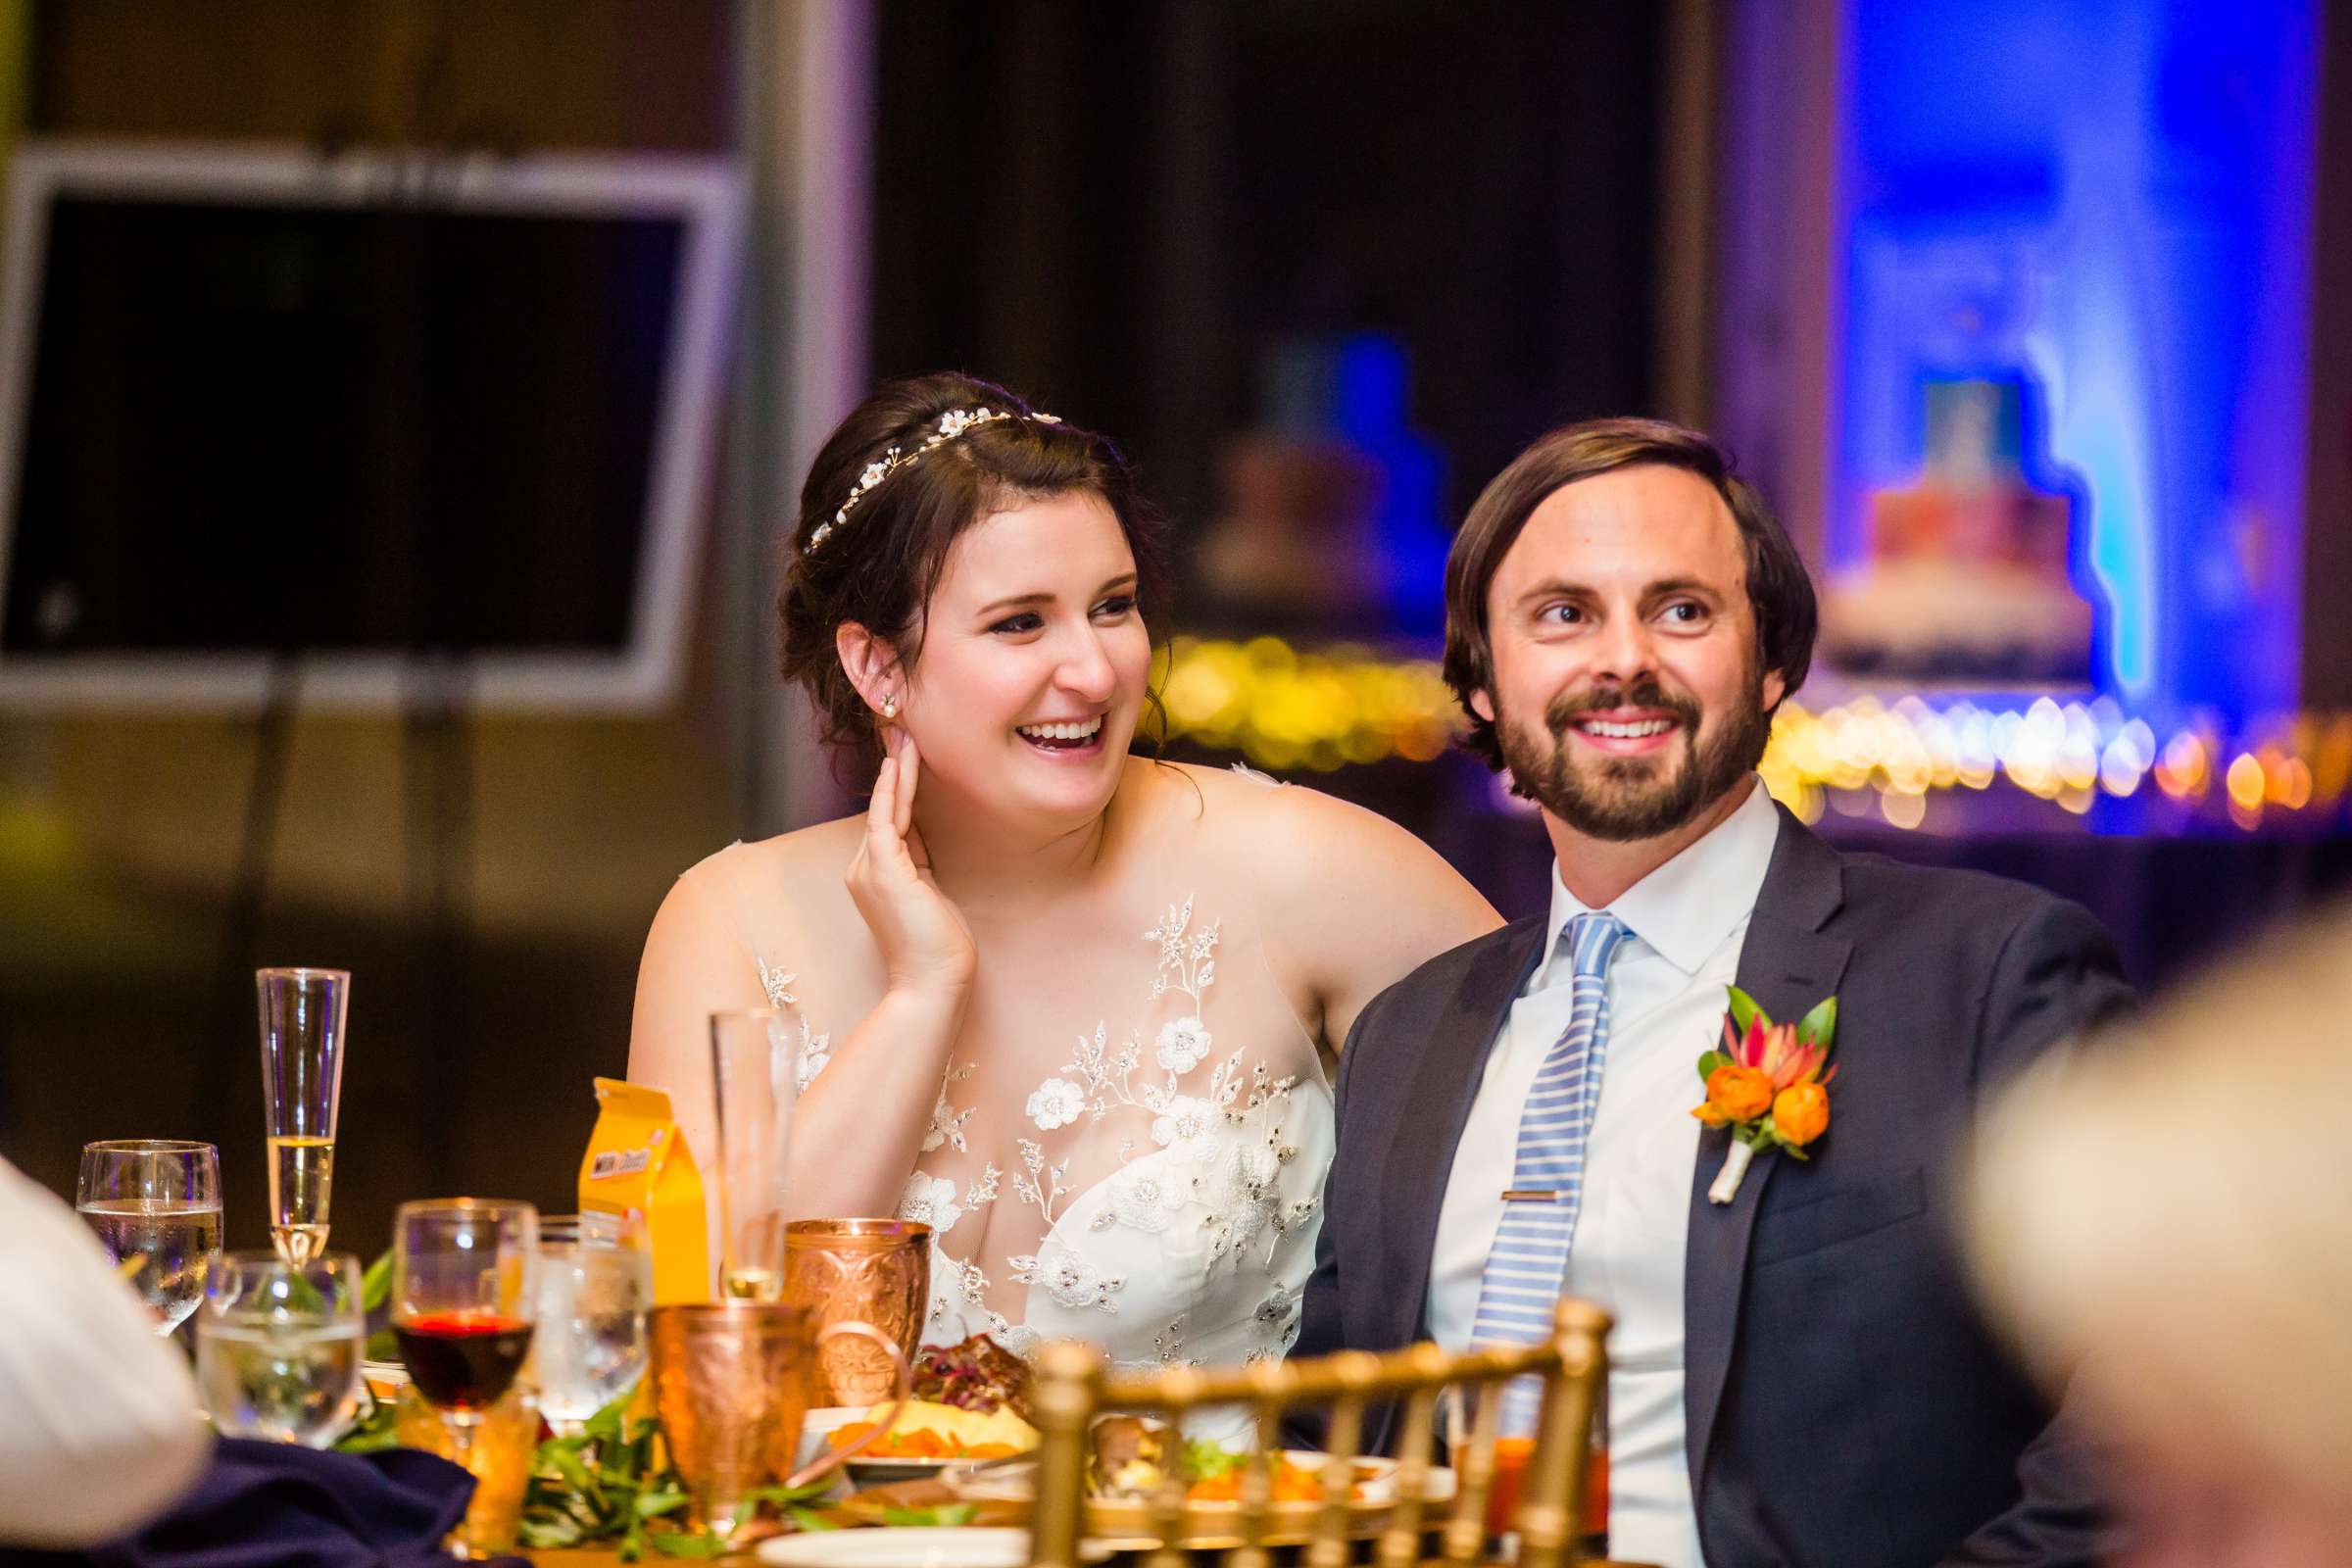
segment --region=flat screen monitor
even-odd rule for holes
[[[307,701],[351,707],[400,703],[415,669],[461,667],[468,699],[487,708],[646,710],[677,688],[701,521],[707,510],[740,213],[734,167],[723,159],[539,157],[502,162],[164,145],[26,143],[14,158],[0,248],[0,703],[240,706],[262,700],[273,665],[291,660]]]

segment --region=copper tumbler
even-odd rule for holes
[[[880,1438],[891,1423],[882,1422],[858,1444],[832,1450],[797,1473],[793,1468],[808,1404],[811,1364],[822,1347],[852,1339],[868,1342],[894,1374],[882,1397],[896,1396],[902,1407],[911,1389],[911,1371],[898,1342],[869,1324],[854,1321],[818,1326],[808,1308],[782,1302],[726,1301],[660,1306],[649,1315],[650,1366],[657,1416],[673,1462],[691,1494],[699,1522],[725,1539],[757,1509],[749,1494],[771,1482],[798,1488],[830,1472]]]
[[[922,1222],[874,1218],[802,1220],[790,1223],[785,1230],[783,1301],[811,1311],[819,1331],[835,1323],[860,1322],[872,1325],[899,1347],[918,1346],[929,1295],[932,1228]],[[872,1342],[845,1336],[825,1342],[810,1365],[808,1396],[814,1405],[864,1407],[888,1399],[895,1378],[891,1361]]]

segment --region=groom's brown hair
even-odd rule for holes
[[[1803,563],[1787,533],[1753,487],[1738,476],[1727,454],[1701,432],[1663,420],[1607,417],[1564,426],[1539,439],[1492,480],[1473,504],[1450,549],[1446,577],[1446,627],[1444,674],[1470,722],[1462,745],[1496,770],[1504,764],[1496,726],[1471,708],[1472,693],[1491,690],[1493,663],[1486,599],[1494,576],[1538,505],[1565,484],[1645,463],[1681,468],[1709,482],[1728,506],[1740,535],[1761,667],[1784,677],[1784,697],[1799,688],[1809,668],[1817,623],[1816,596]]]

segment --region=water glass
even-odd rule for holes
[[[83,1146],[75,1205],[131,1284],[158,1315],[158,1335],[169,1335],[195,1310],[205,1289],[205,1270],[221,1240],[222,1214],[217,1149],[208,1143],[135,1140],[94,1142]]]
[[[785,1178],[792,1110],[797,1099],[798,1055],[794,1014],[781,1008],[760,1008],[714,1012],[710,1017],[717,1143],[716,1176],[721,1219],[721,1295],[729,1298],[773,1301],[782,1294],[785,1242]]]
[[[646,1366],[646,1314],[653,1301],[653,1267],[644,1221],[632,1215],[593,1213],[543,1218],[540,1227],[539,1309],[532,1349],[531,1380],[539,1391],[539,1410],[557,1435],[575,1434],[588,1418],[637,1386]]]
[[[199,1392],[217,1429],[224,1435],[325,1447],[351,1427],[361,1404],[365,1323],[361,1266],[351,1254],[330,1253],[294,1266],[273,1251],[238,1251],[217,1255],[208,1274],[204,1303],[195,1323]]]
[[[298,1265],[323,1251],[327,1235],[350,974],[341,970],[300,966],[258,970],[256,976],[267,1122],[272,1241],[287,1262]]]

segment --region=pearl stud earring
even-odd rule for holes
[[[884,719],[889,720],[895,719],[899,705],[898,697],[894,694],[885,697],[881,709],[881,712]]]

